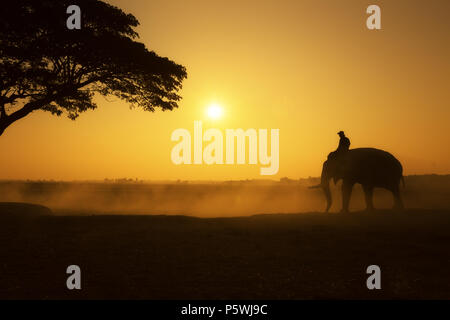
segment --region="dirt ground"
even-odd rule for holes
[[[5,299],[325,299],[450,299],[450,211],[409,210],[402,212],[387,210],[341,214],[331,213],[275,214],[236,218],[197,218],[182,216],[134,216],[116,215],[50,216],[44,211],[39,215],[2,215],[0,221],[0,298]],[[66,287],[66,267],[77,264],[81,269],[82,289],[69,291]],[[366,286],[366,267],[374,264],[381,267],[381,290],[368,290]]]

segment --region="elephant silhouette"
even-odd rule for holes
[[[400,193],[400,181],[403,181],[403,169],[401,163],[390,153],[379,149],[371,148],[355,148],[339,154],[330,153],[327,160],[323,164],[321,179],[321,183],[313,188],[322,188],[326,197],[327,203],[325,212],[328,212],[332,204],[332,200],[329,183],[332,178],[336,184],[340,180],[342,180],[342,208],[341,212],[348,212],[351,195],[354,184],[358,183],[361,184],[365,195],[367,210],[373,210],[373,191],[375,187],[384,188],[392,192],[394,199],[394,208],[399,209],[403,209],[403,202]]]

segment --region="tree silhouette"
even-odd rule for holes
[[[81,20],[82,26],[80,30],[69,30],[66,26],[66,21],[69,16],[65,11],[72,1],[36,0],[13,0],[3,5],[0,14],[0,135],[13,123],[36,110],[42,110],[57,115],[65,114],[71,119],[76,119],[80,113],[97,107],[93,100],[94,94],[98,93],[104,96],[113,95],[147,111],[154,111],[156,107],[166,111],[178,107],[177,103],[181,98],[178,94],[187,75],[184,67],[147,49],[144,44],[137,42],[138,35],[134,29],[139,23],[133,15],[124,13],[121,9],[97,0],[77,0],[76,4],[81,8]]]

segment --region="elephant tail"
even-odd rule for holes
[[[402,174],[401,181],[402,179],[403,188],[407,187],[405,185],[405,183],[404,177]]]

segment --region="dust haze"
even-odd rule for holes
[[[180,181],[176,182],[145,182],[123,179],[113,181],[89,182],[23,181],[0,181],[0,202],[23,202],[39,204],[49,207],[57,215],[75,214],[87,215],[108,214],[153,214],[186,215],[202,217],[219,217],[246,216],[258,214],[314,212],[323,211],[325,207],[325,199],[320,189],[309,189],[308,187],[318,183],[320,178],[313,178],[295,180],[284,178],[279,181],[261,180],[206,182]],[[406,187],[402,188],[403,197],[407,208],[448,209],[450,205],[450,175],[405,176]],[[374,197],[376,209],[390,208],[394,202],[388,190],[376,189]],[[356,184],[353,192],[351,204],[351,210],[361,210],[366,208],[361,188]],[[341,206],[340,183],[332,187],[333,197],[332,212],[338,212]]]

